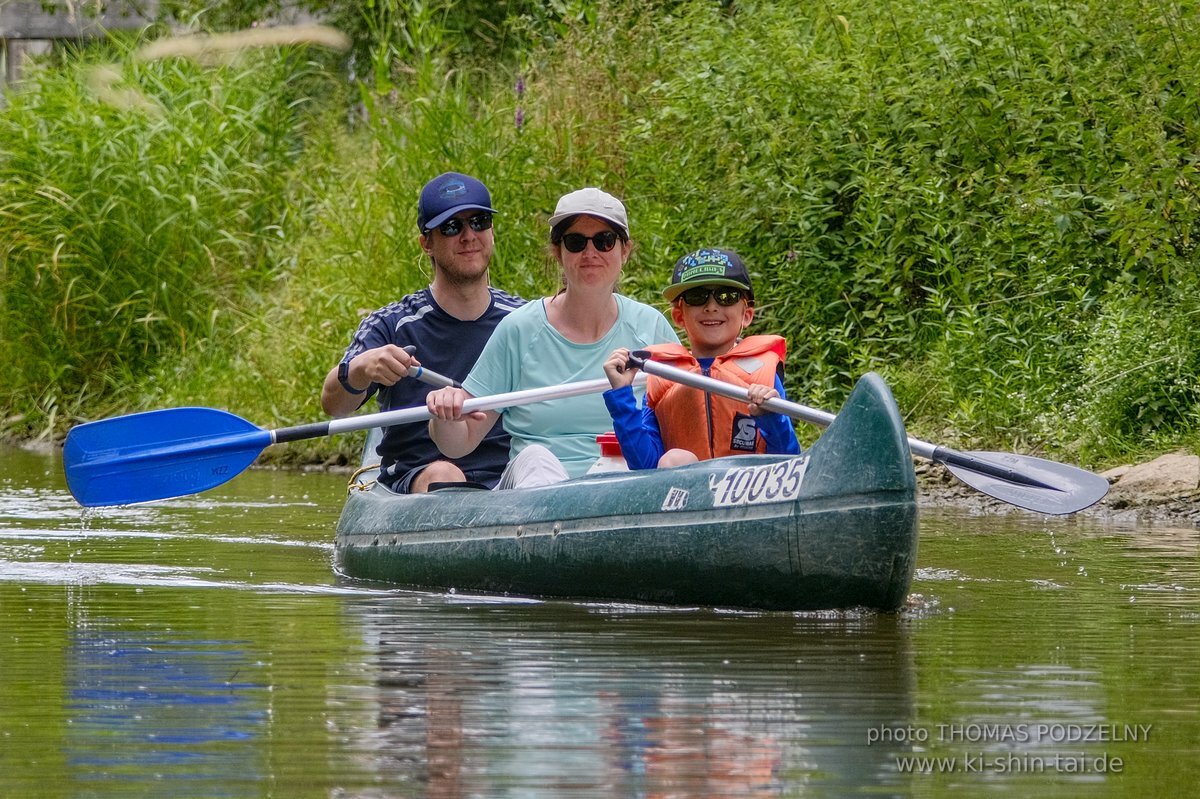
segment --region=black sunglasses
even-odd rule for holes
[[[582,253],[590,240],[598,252],[607,252],[613,249],[619,237],[616,232],[610,230],[601,232],[589,237],[576,233],[568,233],[562,236],[562,244],[571,253]]]
[[[468,218],[465,222],[474,232],[480,232],[491,229],[493,222],[491,213],[481,213]],[[445,237],[456,237],[462,232],[464,225],[464,219],[455,217],[448,220],[436,229]]]
[[[710,298],[715,297],[719,306],[726,307],[733,306],[747,295],[741,289],[722,287],[710,287],[701,286],[688,289],[680,295],[689,306],[701,307],[707,304]]]

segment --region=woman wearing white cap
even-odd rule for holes
[[[621,271],[632,250],[627,213],[621,201],[600,189],[589,187],[563,195],[549,221],[551,250],[562,268],[563,289],[553,296],[533,301],[511,313],[499,324],[460,389],[447,388],[429,394],[426,405],[436,418],[430,422],[430,435],[444,455],[458,458],[474,449],[500,413],[512,440],[510,462],[497,488],[525,487],[550,483],[584,474],[600,454],[595,436],[611,429],[611,419],[602,398],[597,394],[487,412],[461,413],[465,399],[600,378],[606,358],[615,347],[637,348],[679,340],[662,311],[615,293]]]

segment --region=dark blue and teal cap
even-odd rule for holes
[[[751,303],[754,299],[753,290],[747,269],[741,258],[732,250],[716,248],[705,248],[686,254],[675,263],[671,284],[663,290],[662,294],[669,301],[673,301],[682,293],[691,287],[707,285],[720,285],[734,287],[745,290]]]
[[[491,207],[490,193],[484,184],[475,178],[456,172],[446,172],[432,179],[423,188],[419,197],[417,219],[418,227],[422,234],[438,227],[448,219],[463,210],[478,210],[496,213],[495,209]]]

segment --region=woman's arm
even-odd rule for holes
[[[474,451],[493,426],[499,415],[498,411],[477,411],[463,414],[463,402],[474,397],[463,389],[450,387],[431,392],[426,399],[428,409],[435,417],[429,421],[429,435],[442,454],[452,458],[462,457]]]

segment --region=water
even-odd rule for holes
[[[928,508],[910,605],[904,612],[758,613],[530,601],[405,591],[342,579],[332,569],[332,535],[345,480],[337,475],[250,471],[206,495],[131,508],[84,512],[66,494],[56,458],[0,449],[0,797],[533,797],[1148,796],[1191,795],[1200,772],[1200,537],[1195,529],[1118,528],[1083,519],[1049,520],[1026,514],[974,517]]]

